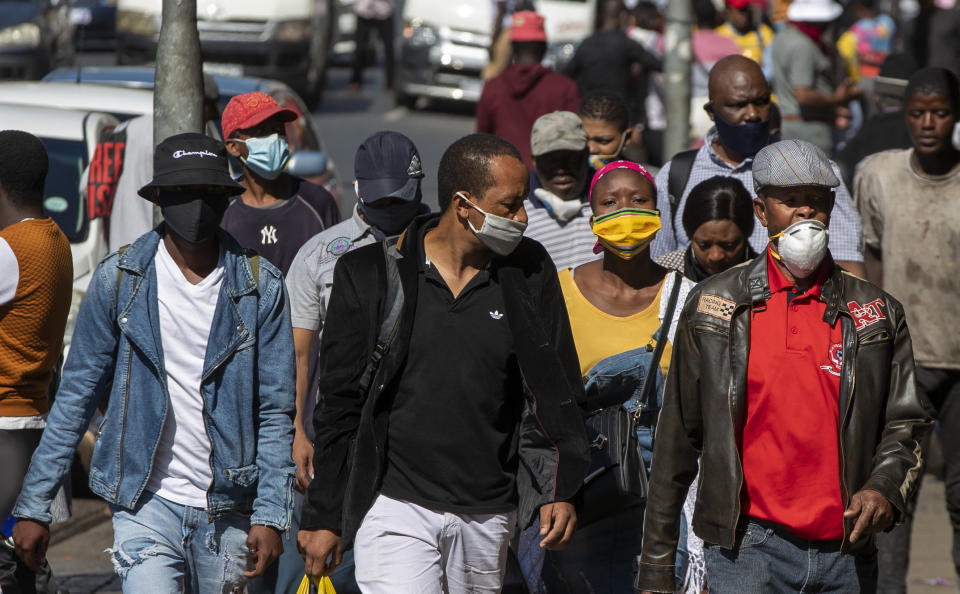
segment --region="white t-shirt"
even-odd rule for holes
[[[7,241],[0,236],[0,271],[4,271],[0,276],[0,306],[6,305],[14,300],[19,281],[19,263],[15,254]]]
[[[211,447],[203,419],[203,402],[200,386],[208,340],[224,274],[222,253],[216,269],[195,285],[188,281],[161,241],[156,254],[157,297],[161,339],[170,400],[153,467],[146,489],[178,504],[202,508],[207,506],[207,492],[212,480],[210,461]]]

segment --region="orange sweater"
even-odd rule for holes
[[[51,370],[59,358],[72,295],[73,269],[69,242],[53,220],[47,218],[22,221],[0,230],[0,237],[7,242],[17,259],[19,268],[19,279],[14,299],[0,308],[0,416],[11,417],[33,416],[46,413],[49,407],[47,392],[51,377]]]

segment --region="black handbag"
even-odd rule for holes
[[[672,321],[683,277],[676,273],[660,332],[661,336],[656,342],[641,391],[638,408],[634,411],[628,410],[624,402],[613,403],[588,413],[585,422],[591,457],[590,466],[583,482],[578,522],[582,527],[603,517],[609,517],[612,511],[624,509],[631,506],[645,504],[648,491],[648,479],[637,433],[637,428],[644,413],[653,409],[654,388],[656,381],[645,381],[654,377],[667,339],[666,330]]]

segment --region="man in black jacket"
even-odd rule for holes
[[[825,154],[809,142],[789,140],[767,145],[754,158],[752,172],[758,192],[754,210],[771,237],[765,255],[706,280],[689,297],[680,318],[656,436],[637,585],[643,591],[672,592],[674,556],[681,506],[699,465],[700,481],[692,524],[694,532],[705,541],[706,570],[710,594],[807,591],[874,592],[878,575],[873,535],[901,520],[922,468],[920,440],[931,423],[916,394],[913,352],[902,306],[882,290],[837,268],[829,254],[826,235],[838,180]]]
[[[365,592],[395,592],[398,583],[415,592],[500,591],[508,545],[515,524],[530,525],[538,511],[544,548],[558,548],[567,545],[577,522],[571,500],[580,485],[589,462],[578,402],[583,396],[575,350],[555,268],[542,246],[521,236],[527,222],[522,203],[528,192],[528,172],[514,146],[494,136],[477,134],[456,141],[444,154],[438,171],[440,215],[417,218],[394,245],[374,244],[344,255],[337,264],[320,355],[320,406],[315,416],[315,477],[308,490],[298,539],[309,576],[326,574],[339,563],[341,550],[354,546],[357,582]],[[359,386],[381,332],[381,321],[393,304],[386,298],[390,257],[396,264],[404,304],[396,329],[366,393]]]

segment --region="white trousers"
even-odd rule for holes
[[[363,594],[433,594],[496,593],[501,591],[505,571],[508,547],[516,521],[516,512],[496,514],[475,514],[465,515],[432,511],[412,503],[392,499],[380,494],[364,518],[356,536],[354,548],[356,580]]]

